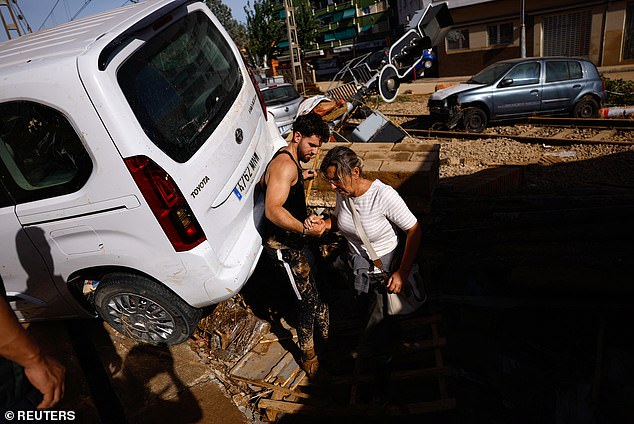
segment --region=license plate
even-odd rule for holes
[[[234,188],[233,192],[240,201],[244,195],[252,184],[256,177],[257,173],[261,160],[258,154],[255,151],[252,157],[242,175],[240,179]]]
[[[280,135],[284,135],[286,133],[292,128],[292,124],[287,124],[289,125],[283,125],[279,127],[278,128]]]

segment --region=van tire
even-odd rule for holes
[[[467,132],[476,133],[481,133],[486,128],[488,121],[487,115],[485,111],[480,108],[476,107],[470,107],[465,110],[463,114],[463,124],[464,128]]]
[[[599,105],[597,101],[593,98],[589,96],[584,96],[580,101],[575,104],[573,111],[573,117],[578,118],[598,118],[599,109]]]
[[[192,335],[201,316],[202,311],[189,305],[167,288],[153,281],[139,275],[124,273],[112,273],[104,276],[96,289],[95,298],[95,308],[100,317],[120,333],[139,342],[151,344],[165,344],[172,345],[184,342]]]

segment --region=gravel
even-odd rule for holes
[[[504,125],[488,127],[480,139],[471,140],[455,139],[421,139],[406,137],[403,142],[440,143],[440,171],[441,185],[445,178],[472,174],[486,169],[492,166],[513,165],[526,165],[527,187],[559,190],[576,186],[607,185],[634,188],[634,145],[626,146],[603,144],[587,145],[554,146],[542,144],[517,142],[511,139],[501,138],[486,138],[486,134],[517,135],[529,132],[537,136],[543,136],[554,130],[547,128],[540,128],[529,125]],[[428,114],[426,106],[428,95],[402,95],[393,103],[380,103],[379,110],[384,113],[407,114]],[[578,133],[588,139],[597,133],[595,129],[578,129]],[[631,135],[617,131],[615,135],[617,139],[630,141]]]

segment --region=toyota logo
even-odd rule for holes
[[[237,128],[235,131],[235,140],[237,144],[241,144],[243,140],[243,132],[241,128]]]

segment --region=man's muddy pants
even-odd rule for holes
[[[315,257],[311,250],[306,246],[300,249],[291,248],[275,242],[275,248],[265,245],[264,249],[265,253],[276,267],[280,269],[282,273],[288,277],[297,300],[297,325],[298,341],[300,349],[305,352],[315,347],[315,333],[324,343],[328,340],[329,318],[329,307],[321,298],[315,277]]]

